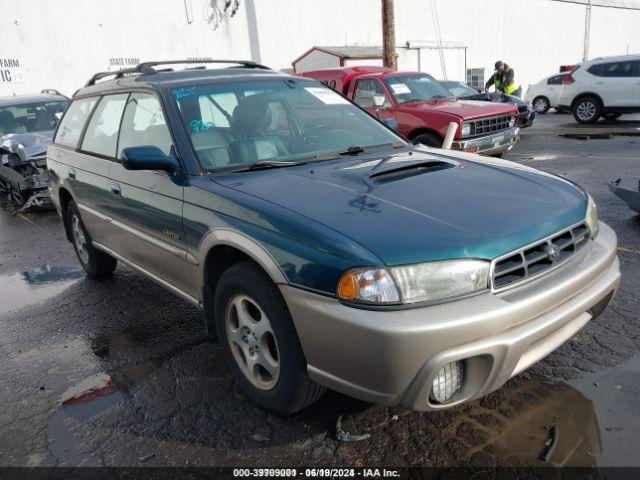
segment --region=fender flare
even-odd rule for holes
[[[235,248],[241,251],[256,262],[267,273],[274,283],[279,284],[289,284],[288,280],[277,262],[270,253],[260,244],[250,237],[238,231],[226,228],[221,228],[208,231],[201,241],[198,249],[197,268],[198,282],[206,282],[205,276],[206,260],[209,253],[214,247],[221,246],[227,246]]]

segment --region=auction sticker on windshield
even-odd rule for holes
[[[406,94],[410,94],[411,92],[410,88],[405,84],[403,83],[394,83],[390,85],[394,93],[398,95]]]
[[[329,105],[336,104],[347,104],[349,103],[346,99],[335,92],[327,88],[317,87],[306,87],[305,90],[317,98],[325,104]]]

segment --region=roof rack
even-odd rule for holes
[[[62,95],[58,90],[54,89],[44,89],[40,91],[42,94],[57,95],[62,96]]]
[[[94,85],[99,80],[111,76],[115,79],[121,78],[128,74],[151,74],[159,72],[154,67],[163,65],[186,64],[236,64],[244,68],[249,68],[270,70],[268,67],[251,61],[237,60],[215,60],[175,60],[161,61],[143,62],[132,68],[125,69],[114,71],[99,72],[93,75],[85,85],[85,87]]]

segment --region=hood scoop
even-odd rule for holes
[[[444,161],[433,160],[417,163],[413,163],[409,165],[404,165],[384,170],[384,171],[374,173],[369,176],[369,180],[377,184],[382,184],[404,179],[410,177],[443,170],[456,167],[455,165]]]

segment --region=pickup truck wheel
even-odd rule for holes
[[[324,391],[323,387],[310,380],[307,374],[307,364],[288,309],[280,291],[267,275],[253,262],[247,261],[233,265],[222,274],[215,293],[215,320],[217,333],[225,357],[241,389],[255,402],[266,409],[283,414],[289,414],[302,409],[316,401]]]
[[[532,104],[536,113],[541,114],[543,114],[547,112],[550,108],[550,102],[548,98],[544,96],[538,96],[533,100]]]
[[[585,97],[578,100],[573,106],[573,114],[576,121],[583,124],[588,124],[595,123],[600,117],[602,108],[598,99],[593,97]]]
[[[413,140],[414,142],[418,142],[427,146],[437,148],[441,148],[443,144],[443,140],[437,135],[432,133],[423,133],[414,137]]]
[[[83,223],[76,205],[74,201],[70,201],[67,205],[65,212],[65,228],[67,228],[79,261],[89,277],[96,278],[101,277],[112,273],[115,269],[117,265],[117,260],[105,253],[96,249],[93,245],[90,237]]]

